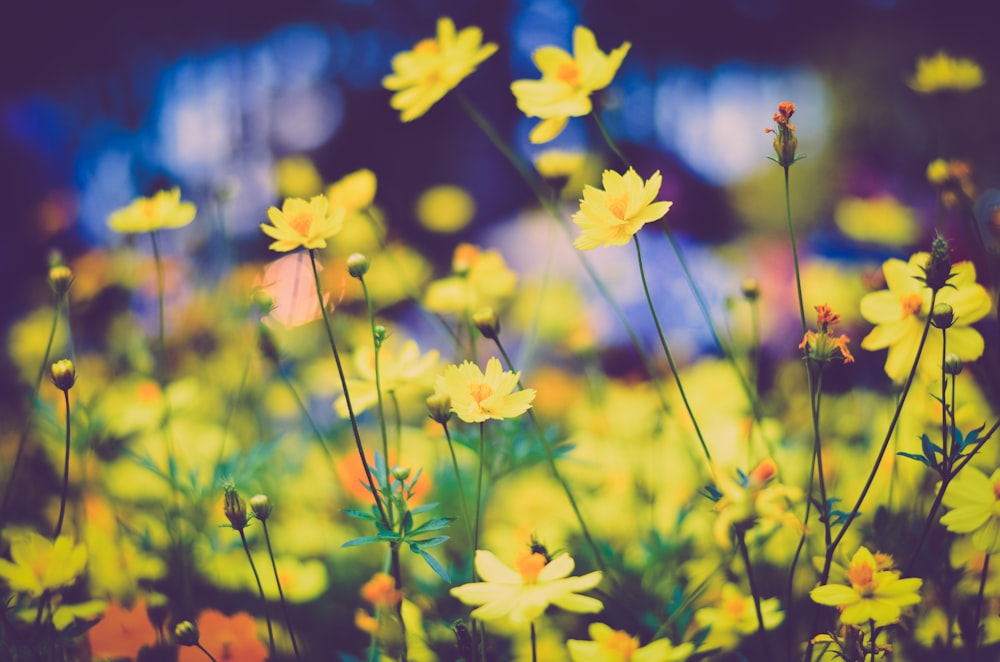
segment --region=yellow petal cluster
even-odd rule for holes
[[[947,90],[958,91],[969,91],[984,85],[984,76],[980,65],[971,59],[953,57],[941,50],[931,56],[918,58],[915,75],[908,82],[909,87],[919,93],[929,94]]]
[[[112,230],[123,233],[135,233],[152,232],[157,230],[178,228],[188,225],[196,216],[196,207],[193,203],[180,201],[180,188],[174,188],[170,190],[160,191],[150,197],[142,197],[135,200],[126,207],[113,212],[109,217],[108,224]]]
[[[537,117],[543,120],[531,131],[530,140],[534,143],[545,143],[555,138],[565,127],[569,118],[587,115],[592,109],[590,94],[609,86],[631,45],[628,41],[607,54],[600,50],[592,30],[578,25],[573,32],[573,55],[553,45],[540,48],[533,53],[533,60],[542,75],[541,80],[519,80],[512,83],[511,90],[516,98],[518,108],[528,117]]]
[[[948,487],[943,498],[943,504],[950,509],[940,520],[952,532],[972,535],[972,543],[975,548],[989,554],[1000,554],[1000,469],[995,470],[989,478],[976,467],[966,466]]]
[[[579,577],[569,577],[575,566],[574,559],[564,552],[549,561],[539,553],[522,553],[517,560],[517,570],[510,568],[489,551],[477,549],[474,562],[477,573],[484,581],[467,584],[451,589],[451,594],[466,604],[478,606],[470,613],[473,618],[488,621],[506,618],[515,623],[531,622],[541,616],[550,604],[576,613],[597,613],[603,609],[602,601],[577,593],[595,588],[603,578],[599,570]]]
[[[471,423],[482,422],[491,419],[503,420],[521,415],[529,409],[535,396],[535,389],[525,389],[514,392],[521,374],[509,371],[504,371],[499,360],[492,356],[487,363],[485,373],[474,363],[466,361],[459,365],[448,366],[443,375],[439,376],[436,385],[436,392],[449,396],[452,404],[451,409],[461,420]]]
[[[264,233],[274,239],[269,248],[277,252],[289,252],[300,247],[308,249],[326,248],[328,239],[340,232],[346,211],[341,207],[331,207],[325,195],[317,195],[307,201],[299,198],[290,198],[285,200],[280,210],[275,207],[270,207],[267,212],[268,217],[273,225],[260,224]]]
[[[388,393],[409,385],[419,385],[438,362],[439,353],[436,349],[421,355],[418,344],[412,340],[406,340],[397,352],[388,351],[384,346],[380,349],[378,382],[383,392]],[[353,410],[357,414],[374,405],[379,400],[376,388],[375,351],[373,347],[365,346],[357,350],[354,357],[358,378],[346,380]],[[337,413],[343,418],[347,418],[349,414],[345,397],[340,396],[334,404]]]
[[[841,623],[853,625],[865,624],[873,620],[878,627],[898,622],[904,607],[920,603],[919,591],[922,585],[922,578],[901,579],[897,570],[881,569],[874,555],[862,545],[852,558],[846,574],[851,585],[829,584],[817,587],[810,592],[810,597],[819,604],[839,607],[841,611]]]
[[[449,17],[438,18],[436,37],[424,39],[416,44],[412,50],[399,53],[392,58],[393,73],[384,77],[382,83],[385,88],[395,92],[390,101],[391,107],[401,112],[401,120],[407,123],[425,114],[432,106],[466,77],[475,71],[478,65],[497,51],[497,45],[492,43],[482,44],[482,30],[478,27],[468,27],[457,32],[454,23]]]
[[[662,178],[658,170],[646,182],[630,167],[624,176],[612,170],[605,170],[602,178],[603,190],[588,185],[584,189],[579,211],[574,214],[571,220],[584,231],[572,244],[578,249],[589,250],[600,246],[625,245],[647,223],[660,219],[668,212],[673,203],[668,201],[654,202],[661,188]]]
[[[501,253],[494,249],[482,250],[472,244],[460,244],[455,250],[453,262],[454,275],[431,282],[424,297],[426,307],[433,312],[455,314],[470,314],[474,311],[488,307],[497,309],[514,294],[518,276],[507,265]]]
[[[695,649],[691,643],[687,643],[674,647],[669,640],[664,638],[658,639],[645,646],[640,647],[638,638],[634,637],[623,631],[614,630],[603,623],[592,623],[588,629],[591,641],[569,639],[567,645],[572,662],[676,662],[687,659]]]
[[[37,599],[46,591],[61,589],[74,583],[86,564],[87,560],[87,550],[85,544],[74,544],[73,539],[66,535],[59,536],[54,542],[33,531],[28,531],[10,536],[10,548],[11,562],[0,558],[0,579],[4,580],[12,591],[27,594]]]

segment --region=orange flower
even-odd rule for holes
[[[116,602],[109,603],[101,620],[87,632],[92,655],[96,659],[109,658],[116,659],[126,657],[130,659],[136,658],[143,646],[156,644],[156,632],[149,619],[145,600],[138,600],[132,609],[127,609]]]
[[[241,612],[228,617],[217,611],[207,609],[199,616],[197,626],[200,634],[199,643],[219,662],[264,662],[268,655],[267,647],[258,639],[256,622],[248,613]],[[178,662],[202,662],[206,659],[204,653],[196,647],[180,647]]]
[[[377,608],[384,609],[394,607],[402,600],[403,594],[401,590],[396,589],[394,578],[386,573],[378,572],[367,582],[361,587],[360,594],[362,598]]]
[[[807,331],[798,347],[804,349],[807,357],[819,362],[829,362],[838,356],[846,363],[854,363],[854,358],[848,347],[851,338],[843,334],[838,337],[834,337],[832,327],[840,322],[839,314],[834,313],[828,304],[814,306],[817,313],[817,324],[820,329],[820,332]]]

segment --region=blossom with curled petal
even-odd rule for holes
[[[602,579],[602,571],[595,571],[579,577],[569,577],[575,566],[574,560],[565,552],[549,560],[542,553],[525,551],[518,556],[515,562],[516,570],[507,566],[489,551],[477,550],[475,556],[475,567],[478,574],[484,581],[467,584],[451,589],[451,594],[466,604],[478,606],[471,613],[472,617],[486,621],[508,618],[513,623],[531,622],[541,616],[550,604],[576,613],[597,613],[604,608],[600,600],[579,593],[596,587]]]
[[[829,606],[835,606],[841,609],[840,621],[845,624],[856,625],[874,621],[876,626],[882,626],[897,622],[901,616],[903,608],[920,602],[919,591],[922,585],[922,578],[901,579],[898,571],[883,568],[871,552],[862,545],[853,556],[847,571],[849,586],[840,584],[827,584],[813,589],[809,594],[814,602]]]
[[[582,228],[583,232],[573,243],[576,248],[588,250],[601,246],[624,245],[647,223],[659,220],[668,212],[673,203],[668,201],[653,202],[661,190],[662,178],[658,170],[646,182],[630,167],[624,176],[612,170],[605,170],[602,179],[604,190],[587,185],[584,189],[579,211],[571,217],[575,224]]]
[[[108,224],[111,229],[121,233],[136,233],[151,232],[162,229],[171,229],[183,227],[191,223],[196,214],[196,207],[193,203],[181,201],[179,187],[168,190],[160,191],[150,197],[137,198],[127,206],[112,213],[108,219]]]
[[[45,591],[56,590],[73,584],[86,565],[87,557],[87,547],[83,544],[75,544],[70,536],[61,535],[54,542],[33,531],[27,531],[9,536],[11,561],[0,559],[0,580],[4,580],[13,592],[26,593],[35,598],[40,597]]]
[[[325,195],[317,195],[307,201],[299,198],[290,198],[285,200],[280,210],[271,206],[266,213],[272,225],[261,224],[262,232],[276,240],[270,244],[269,248],[277,252],[289,252],[300,247],[308,249],[326,248],[328,239],[340,232],[346,211],[341,207],[331,207]]]
[[[631,636],[627,632],[615,630],[602,623],[593,623],[587,628],[592,641],[586,641],[570,639],[567,644],[571,660],[575,662],[677,662],[687,659],[694,650],[693,644],[687,643],[675,646],[666,638],[658,639],[645,646],[640,647],[638,637]]]
[[[520,376],[519,372],[504,371],[499,360],[494,356],[488,360],[485,372],[481,371],[477,365],[469,361],[447,367],[444,374],[437,378],[436,391],[451,398],[451,410],[463,421],[473,423],[494,419],[501,420],[521,415],[530,408],[535,396],[535,389],[526,389],[515,391]]]

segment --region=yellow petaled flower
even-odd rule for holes
[[[604,190],[587,185],[584,189],[579,211],[571,218],[584,232],[572,243],[577,249],[588,250],[601,246],[624,245],[647,223],[660,219],[668,212],[673,203],[669,201],[654,202],[662,183],[660,172],[656,171],[646,182],[630,167],[624,175],[611,170],[605,170],[602,179]]]
[[[4,579],[13,592],[26,593],[35,598],[40,597],[45,591],[56,590],[73,584],[86,565],[87,551],[85,544],[74,544],[73,539],[65,535],[59,536],[55,542],[32,531],[28,531],[10,536],[10,546],[11,562],[0,558],[0,579]]]
[[[377,187],[377,180],[375,174],[370,169],[360,169],[343,177],[329,186],[326,192],[331,208],[343,207],[346,214],[351,214],[364,209],[373,203]]]
[[[418,344],[412,340],[407,340],[402,346],[397,354],[388,353],[384,345],[379,351],[379,384],[384,394],[409,385],[419,385],[437,363],[440,354],[436,349],[421,355]],[[375,351],[373,347],[358,348],[355,357],[355,363],[360,379],[347,379],[348,391],[351,395],[351,403],[355,414],[362,412],[376,403],[378,399],[376,387],[375,360]],[[345,397],[341,396],[335,403],[336,410],[341,417],[347,418],[349,414]]]
[[[952,57],[942,50],[932,56],[918,58],[915,74],[908,83],[909,87],[919,93],[929,94],[945,90],[962,91],[970,91],[983,85],[984,79],[982,70],[978,63],[970,59]]]
[[[474,363],[466,361],[459,365],[448,366],[443,375],[439,376],[436,385],[436,391],[451,398],[451,409],[461,420],[472,423],[495,419],[500,420],[519,416],[529,409],[535,396],[535,389],[525,389],[514,392],[521,374],[509,371],[504,371],[499,360],[494,356],[488,360],[485,373]]]
[[[951,510],[941,518],[941,522],[951,531],[962,534],[972,534],[972,543],[975,548],[990,554],[1000,554],[1000,469],[995,470],[989,478],[980,470],[972,466],[964,468],[948,487],[943,498],[943,504]]]
[[[587,631],[593,641],[571,640],[566,641],[572,662],[674,662],[685,660],[694,650],[693,644],[687,643],[675,647],[667,638],[657,639],[646,646],[640,647],[638,638],[623,631],[617,631],[602,623],[592,623]]]
[[[695,619],[700,627],[710,627],[709,633],[702,645],[703,649],[719,648],[729,650],[738,646],[742,638],[757,631],[759,627],[753,597],[745,594],[734,584],[726,583],[722,587],[720,596],[715,606],[699,608],[695,614]],[[778,598],[765,598],[760,601],[761,614],[766,630],[773,630],[783,622],[784,616]]]
[[[134,233],[151,232],[162,229],[178,228],[188,225],[196,216],[196,208],[193,203],[180,201],[180,188],[174,188],[168,191],[161,191],[150,197],[138,198],[126,207],[113,212],[108,219],[108,224],[111,229],[123,233]]]
[[[269,248],[277,252],[288,252],[301,247],[308,249],[326,248],[327,244],[326,240],[337,234],[343,225],[345,210],[341,207],[331,207],[325,195],[316,195],[308,201],[298,198],[290,198],[285,200],[280,210],[275,207],[270,207],[267,212],[268,217],[273,225],[260,224],[264,233],[274,239]]]
[[[869,550],[862,545],[852,558],[846,574],[851,585],[829,584],[815,588],[809,593],[813,601],[823,605],[840,607],[842,623],[852,625],[863,624],[873,620],[878,627],[898,622],[903,608],[920,602],[919,591],[922,585],[922,578],[900,579],[899,571],[883,569]]]
[[[274,180],[279,194],[286,197],[307,197],[317,194],[322,189],[322,179],[312,160],[304,156],[289,156],[279,160],[274,164],[273,171]]]
[[[606,87],[610,84],[631,46],[630,42],[625,42],[616,49],[606,54],[599,49],[593,31],[578,25],[573,32],[573,55],[556,46],[547,46],[537,49],[533,54],[533,59],[542,76],[541,80],[519,80],[512,83],[511,90],[515,96],[518,108],[528,117],[537,117],[543,120],[531,131],[530,140],[534,143],[544,143],[553,139],[565,128],[569,117],[578,117],[586,115],[592,111],[591,94]]]
[[[496,52],[498,45],[491,43],[482,44],[482,30],[478,27],[469,27],[457,32],[454,23],[449,17],[438,18],[436,37],[424,39],[416,44],[412,50],[399,53],[392,58],[393,73],[383,78],[382,84],[386,88],[395,92],[390,101],[391,108],[401,111],[401,120],[407,122],[422,116],[441,98],[475,70],[479,64]]]
[[[475,567],[478,575],[485,581],[467,584],[451,589],[451,594],[466,604],[479,606],[470,613],[472,617],[486,621],[508,618],[515,623],[531,622],[541,616],[550,604],[576,613],[596,613],[604,609],[600,600],[577,593],[596,587],[603,578],[599,570],[579,577],[569,577],[575,566],[574,559],[563,552],[548,562],[545,555],[535,552],[523,552],[515,559],[516,570],[507,566],[492,553],[484,550],[476,550]]]
[[[925,277],[924,268],[928,263],[929,253],[921,252],[912,256],[908,262],[896,259],[887,260],[883,265],[883,272],[888,289],[868,294],[859,302],[862,317],[877,326],[861,341],[861,348],[871,351],[889,348],[884,371],[895,381],[905,380],[913,363],[927,317],[930,312],[931,289],[918,279]],[[969,326],[987,315],[991,309],[990,295],[976,281],[975,267],[970,261],[953,264],[948,285],[938,291],[936,302],[949,304],[954,312],[954,323],[947,331],[947,349],[965,362],[974,361],[983,354],[984,342],[980,333]],[[924,377],[932,379],[941,375],[942,330],[931,326],[921,357],[919,369]]]
[[[435,313],[468,314],[486,307],[500,309],[503,302],[513,295],[517,282],[517,275],[507,265],[501,253],[494,249],[484,251],[471,244],[459,244],[454,251],[452,276],[434,281],[428,287],[425,297],[425,306]]]

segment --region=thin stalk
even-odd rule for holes
[[[476,495],[476,501],[475,518],[473,538],[473,559],[478,548],[482,502],[482,490],[484,473],[485,457],[485,422],[479,422],[479,464]],[[477,574],[474,569],[474,579]],[[475,567],[473,562],[473,568]]]
[[[594,109],[591,113],[600,132],[607,145],[610,147],[615,154],[622,162],[626,166],[632,165],[627,157],[617,145],[610,135],[598,112]]]
[[[402,576],[399,552],[399,547],[397,541],[392,541],[390,544],[390,554],[391,572],[396,588],[402,590]],[[407,662],[408,656],[408,650],[406,638],[406,626],[403,619],[402,606],[402,599],[396,605],[395,609],[399,622],[401,634],[401,648],[399,662]],[[390,514],[392,509],[390,505]]]
[[[395,450],[397,458],[402,457],[402,426],[401,411],[395,390],[388,390],[389,397],[392,402],[395,416],[394,419],[394,434]]]
[[[986,553],[984,557],[980,582],[977,597],[974,624],[974,635],[970,644],[970,662],[976,662],[980,635],[982,612],[986,582],[988,577],[990,554]]]
[[[205,649],[203,645],[199,643],[196,643],[195,646],[199,649],[208,657],[211,662],[217,662],[216,658],[206,649]]]
[[[161,387],[165,386],[167,373],[166,366],[167,358],[165,324],[165,277],[156,230],[150,233],[152,244],[157,283],[158,305],[158,334],[160,354],[160,360],[158,364],[158,376]]]
[[[309,253],[313,273],[316,292],[318,298],[327,335],[335,360],[356,444],[369,487],[384,524],[389,525],[390,519],[375,486],[373,476],[365,454],[356,418],[351,401],[341,360],[333,334],[328,311],[322,296],[322,289],[314,250],[310,248]]]
[[[471,548],[471,552],[474,556],[475,551],[475,547],[472,529],[472,524],[469,518],[465,493],[454,447],[446,420],[442,425],[447,441],[451,457],[457,485],[459,493],[459,499],[468,542]]]
[[[877,658],[877,632],[875,622],[872,618],[870,621],[870,649],[869,651],[871,662],[875,662]]]
[[[330,460],[334,459],[332,453],[327,445],[322,433],[309,411],[294,385],[284,371],[279,366],[278,373],[280,378],[285,385],[300,411],[308,423],[313,434]]]
[[[637,235],[633,235],[633,242],[635,246],[640,275],[646,299],[656,328],[660,343],[668,362],[681,398],[691,421],[700,444],[707,461],[710,474],[714,477],[715,472],[712,458],[694,413],[689,402],[681,381],[678,369],[668,345],[651,297],[644,268],[639,240]]]
[[[803,336],[807,330],[807,325],[805,313],[803,293],[797,247],[792,219],[790,200],[789,171],[789,166],[783,166],[784,176],[785,202],[787,223],[792,253],[798,301],[802,330]]]
[[[64,520],[65,509],[68,491],[69,466],[70,452],[71,428],[71,416],[69,394],[69,389],[63,389],[66,422],[65,429],[65,452],[63,480],[59,513],[54,535],[54,539],[58,538],[61,532]]]
[[[820,492],[821,503],[823,504],[825,545],[829,546],[832,538],[828,499],[823,466],[820,427],[820,406],[822,394],[823,364],[817,364],[817,377],[815,383],[815,393],[810,396],[813,400],[812,411],[814,442],[814,459]]]
[[[737,527],[736,534],[739,547],[742,558],[746,568],[748,581],[754,602],[760,637],[765,654],[766,659],[774,659],[771,650],[769,641],[767,636],[761,608],[761,599],[755,582],[749,555],[745,540],[745,531]]]
[[[263,606],[268,632],[271,656],[274,657],[276,653],[273,631],[268,608],[267,601],[264,594],[261,581],[253,560],[244,531],[241,527],[238,531],[257,585],[261,601]]]
[[[362,286],[369,318],[371,336],[373,340],[375,381],[377,400],[377,410],[383,449],[383,456],[386,462],[389,462],[387,427],[385,420],[385,415],[381,384],[380,355],[381,343],[377,337],[374,310],[370,294],[363,276],[359,276],[358,279]],[[392,509],[390,504],[390,525]]]
[[[270,540],[266,519],[260,519],[262,526],[269,556],[271,563],[284,616],[286,622],[296,660],[300,659],[300,656],[293,628],[292,621],[289,614],[286,600],[284,596]]]
[[[532,662],[537,662],[537,652],[536,631],[534,621],[530,622],[530,629],[531,651]]]

